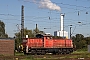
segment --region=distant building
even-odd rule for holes
[[[65,31],[54,31],[54,36],[58,36],[63,37],[68,39],[68,32]],[[64,35],[63,33],[64,32]]]
[[[60,22],[61,20],[61,29],[60,27],[61,31],[54,31],[54,36],[58,36],[66,38],[68,38],[68,32],[64,31],[64,14],[61,14],[60,18],[61,16]]]

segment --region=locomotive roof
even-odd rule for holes
[[[53,36],[51,35],[47,34],[49,35],[46,34],[42,36]]]
[[[47,34],[36,34],[39,36],[51,36],[53,35]]]

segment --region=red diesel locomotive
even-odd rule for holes
[[[71,39],[55,39],[51,37],[53,36],[49,35],[43,35],[39,34],[35,36],[37,37],[35,38],[24,38],[22,43],[23,47],[23,50],[24,54],[29,54],[27,53],[34,54],[42,54],[43,55],[47,53],[58,54],[68,54],[72,52],[73,52],[73,44]]]

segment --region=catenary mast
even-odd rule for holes
[[[24,39],[24,6],[22,4],[21,11],[21,41],[23,37]]]

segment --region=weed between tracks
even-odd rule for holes
[[[0,58],[3,60],[16,60],[16,58],[19,60],[58,60],[71,59],[75,59],[82,58],[87,59],[85,58],[90,58],[90,53],[89,53],[86,51],[80,50],[76,50],[78,51],[74,51],[72,54],[60,55],[25,55],[22,53],[15,53],[15,56],[4,56],[0,55]]]

